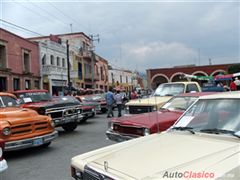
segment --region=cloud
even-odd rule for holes
[[[122,47],[122,52],[124,55],[122,61],[122,66],[132,66],[142,71],[147,69],[148,68],[162,68],[174,65],[189,64],[195,64],[196,60],[198,56],[198,52],[182,43],[178,42],[170,42],[170,43],[158,41],[159,42],[144,43],[142,42],[134,44],[124,44]]]

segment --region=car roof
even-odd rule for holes
[[[49,91],[44,89],[40,90],[37,89],[33,90],[20,90],[12,92],[14,93],[23,93],[36,92],[47,92]]]
[[[193,81],[177,81],[179,82],[175,82],[161,83],[164,84],[199,84],[197,82]]]
[[[199,98],[201,99],[240,99],[240,91],[232,91],[230,92],[224,92],[218,93],[211,95],[203,96]]]
[[[10,96],[16,99],[16,96],[13,94],[4,92],[0,92],[0,96]]]

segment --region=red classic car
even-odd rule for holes
[[[105,94],[91,94],[93,95],[88,95],[78,96],[76,97],[82,101],[80,102],[89,103],[99,103],[100,105],[100,109],[102,113],[108,112],[107,111],[107,104],[105,98]]]
[[[46,115],[51,116],[52,119],[56,127],[60,126],[66,131],[72,131],[76,129],[77,127],[77,123],[82,117],[81,113],[81,109],[77,103],[73,101],[60,101],[56,98],[52,97],[47,90],[21,90],[13,92],[21,102],[21,107],[28,108],[32,109],[36,111],[41,115]]]
[[[191,104],[200,96],[213,94],[209,92],[207,93],[188,93],[172,97],[163,107],[158,111],[148,113],[138,114],[128,114],[122,117],[118,118],[112,118],[109,123],[109,128],[106,132],[108,139],[119,142],[127,140],[134,138],[151,134],[164,131],[173,125],[176,121]]]

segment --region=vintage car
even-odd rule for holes
[[[166,83],[160,84],[151,97],[142,99],[131,100],[127,103],[125,105],[126,113],[133,114],[137,114],[155,111],[157,110],[164,104],[173,96],[183,93],[196,92],[201,92],[201,88],[197,82],[173,82],[169,83]]]
[[[107,112],[107,104],[105,98],[105,94],[91,94],[93,95],[89,95],[79,96],[79,98],[80,98],[82,102],[89,103],[98,103],[100,104],[101,112],[103,113]]]
[[[106,132],[108,139],[119,142],[142,136],[164,131],[173,125],[176,121],[191,104],[196,101],[199,96],[212,94],[210,93],[186,93],[184,94],[178,95],[171,98],[166,104],[162,106],[159,111],[149,112],[151,113],[135,114],[129,114],[125,116],[118,118],[112,118],[109,122],[109,128]]]
[[[193,104],[187,110],[169,130],[162,133],[157,133],[116,144],[82,154],[71,159],[71,166],[72,178],[76,180],[83,179],[89,179],[93,180],[98,179],[109,179],[114,180],[119,179],[134,180],[139,179],[143,180],[148,179],[154,180],[165,179],[190,179],[239,180],[240,178],[240,120],[240,92],[225,92],[201,97]]]
[[[82,123],[87,121],[88,118],[96,116],[95,115],[95,108],[94,106],[86,105],[85,104],[80,102],[76,97],[72,96],[60,96],[58,97],[54,97],[54,99],[58,100],[58,101],[67,103],[71,103],[78,107],[79,109],[77,110],[82,112],[81,113],[80,115],[79,113],[78,122]]]
[[[83,106],[89,106],[94,107],[95,111],[95,113],[101,113],[101,104],[98,102],[85,101],[85,100],[84,96],[75,96],[75,98],[79,100]]]
[[[51,116],[52,119],[56,127],[60,126],[66,131],[72,131],[76,129],[78,124],[78,119],[81,113],[78,106],[76,106],[74,102],[67,102],[59,101],[55,99],[51,96],[47,90],[21,90],[13,92],[19,99],[21,103],[21,106],[25,108],[30,108],[37,111],[39,114]]]
[[[8,168],[7,161],[3,158],[3,154],[5,145],[5,142],[4,141],[0,139],[0,174]]]
[[[48,116],[39,115],[36,111],[30,109],[17,107],[19,106],[14,95],[9,93],[2,93],[1,91],[0,96],[0,134],[0,138],[5,141],[5,151],[10,151],[28,148],[38,146],[46,146],[50,145],[51,141],[55,139],[58,135],[57,131],[55,131],[54,124],[51,118]]]

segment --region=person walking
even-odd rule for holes
[[[110,118],[111,116],[114,117],[113,109],[113,105],[115,101],[112,87],[109,87],[109,91],[106,93],[105,97],[107,105],[107,110],[108,108],[107,114],[107,118]]]
[[[121,95],[119,90],[117,90],[116,94],[114,98],[115,98],[115,101],[117,105],[118,113],[118,117],[121,117],[121,113],[122,109],[123,98],[122,93]]]
[[[237,90],[237,86],[233,80],[231,80],[230,87],[230,91],[236,91]]]

